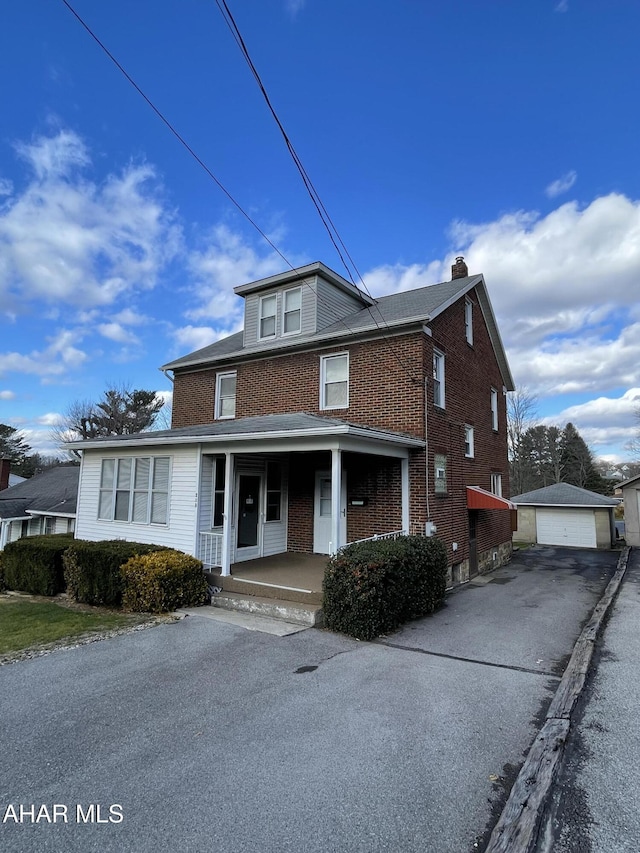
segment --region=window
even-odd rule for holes
[[[301,287],[289,290],[283,292],[283,303],[282,334],[286,335],[300,333],[301,329]]]
[[[433,356],[433,376],[434,398],[434,405],[443,408],[445,407],[445,392],[444,369],[444,364],[445,358],[444,354],[434,349]]]
[[[259,337],[261,339],[276,337],[276,322],[277,300],[276,293],[272,295],[261,297],[260,302]]]
[[[348,408],[348,396],[349,356],[347,352],[337,355],[321,357],[321,394],[320,409],[343,408]]]
[[[491,473],[491,484],[490,489],[492,493],[502,498],[502,475],[499,473]]]
[[[102,459],[98,514],[98,519],[143,524],[167,524],[168,513],[169,457],[132,457],[119,459]]]
[[[214,493],[213,512],[212,527],[222,527],[223,523],[225,478],[226,457],[216,458],[214,464],[214,472],[213,477]]]
[[[447,463],[447,457],[443,454],[434,454],[435,494],[447,494],[447,475],[446,471]]]
[[[492,429],[497,432],[498,429],[498,394],[497,389],[491,388],[491,417]]]
[[[282,472],[282,467],[280,462],[276,461],[269,461],[267,464],[267,484],[266,507],[266,522],[281,521]]]
[[[219,373],[216,378],[216,391],[215,414],[216,419],[228,419],[235,418],[236,406],[236,392],[237,376],[236,372]]]
[[[465,299],[465,336],[468,343],[473,345],[473,304],[470,299]]]
[[[473,458],[474,454],[474,428],[466,424],[464,428],[465,432],[465,456]]]
[[[44,522],[44,534],[47,535],[51,534],[55,534],[56,530],[56,519],[53,517],[45,517]]]

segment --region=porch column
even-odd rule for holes
[[[401,471],[401,498],[402,520],[402,528],[406,533],[410,533],[410,499],[409,476],[409,457],[400,459]]]
[[[232,545],[232,500],[233,486],[235,479],[235,454],[227,452],[225,455],[225,476],[223,510],[223,530],[221,568],[221,574],[224,576],[229,576],[230,572]]]
[[[335,554],[340,546],[346,544],[340,541],[341,520],[342,506],[341,508],[342,472],[341,449],[332,449],[331,495],[332,505],[331,532],[331,553]]]

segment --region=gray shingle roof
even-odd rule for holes
[[[0,493],[0,518],[17,517],[24,514],[26,510],[68,514],[75,514],[76,510],[80,466],[64,466],[52,468]],[[16,517],[15,513],[17,509],[21,510]]]
[[[386,296],[377,300],[375,305],[358,310],[308,336],[273,341],[261,346],[243,347],[243,332],[237,333],[163,365],[162,370],[172,369],[237,357],[254,355],[260,352],[291,348],[326,339],[369,331],[405,323],[426,321],[444,306],[483,280],[480,274]]]
[[[130,444],[169,443],[174,439],[237,436],[275,433],[298,433],[306,431],[325,430],[329,432],[339,427],[348,427],[367,432],[374,436],[384,435],[394,440],[416,442],[416,437],[397,432],[369,427],[336,418],[325,417],[309,413],[293,413],[258,416],[218,421],[211,423],[167,430],[147,432],[131,435],[113,436],[72,443],[73,448],[98,448],[102,445],[108,445],[124,443]]]
[[[597,493],[566,483],[558,483],[509,498],[512,502],[518,505],[548,505],[559,506],[563,505],[572,506],[615,506],[619,504],[619,499],[606,497]]]

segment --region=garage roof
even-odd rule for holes
[[[512,497],[511,501],[518,505],[593,507],[599,506],[604,507],[616,506],[620,503],[619,499],[606,497],[602,495],[567,483],[558,483]]]

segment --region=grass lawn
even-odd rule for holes
[[[97,610],[86,611],[47,601],[23,600],[19,598],[9,597],[0,599],[0,654],[17,651],[48,644],[67,638],[72,638],[93,632],[102,632],[146,621],[138,615],[120,614]]]

